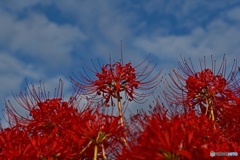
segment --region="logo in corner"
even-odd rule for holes
[[[215,156],[215,152],[213,151],[211,151],[210,154],[211,157],[214,157]]]

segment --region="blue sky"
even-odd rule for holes
[[[150,53],[151,53],[150,59],[157,63],[159,68],[164,67],[164,72],[170,71],[171,67],[176,66],[176,61],[180,59],[180,55],[194,59],[199,59],[205,55],[209,58],[212,54],[218,61],[225,53],[229,63],[235,58],[239,58],[240,48],[240,0],[234,0],[229,1],[223,0],[197,0],[193,1],[185,0],[178,0],[174,1],[164,0],[142,0],[134,1],[124,0],[120,1],[114,0],[67,0],[69,1],[61,0],[56,1],[52,0],[27,0],[23,1],[15,0],[9,1],[0,1],[0,95],[0,109],[4,108],[4,98],[11,99],[11,91],[17,94],[25,85],[25,78],[30,82],[36,83],[40,80],[45,82],[46,88],[50,90],[56,86],[59,78],[64,80],[65,95],[69,95],[72,90],[72,88],[69,78],[70,73],[81,71],[81,67],[83,63],[91,65],[91,59],[95,60],[99,59],[103,64],[109,62],[109,55],[117,61],[120,57],[120,42],[123,41],[123,51],[125,61],[131,61],[136,65]]]

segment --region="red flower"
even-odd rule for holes
[[[132,67],[132,65],[130,62],[126,64],[118,62],[108,64],[102,67],[100,72],[96,69],[95,65],[93,64],[96,70],[95,74],[95,78],[93,81],[84,69],[86,76],[84,76],[81,72],[79,77],[74,75],[75,78],[70,77],[78,93],[87,95],[87,98],[96,99],[104,100],[104,104],[108,107],[110,106],[109,103],[111,100],[111,105],[114,105],[113,99],[117,100],[118,111],[120,119],[120,124],[123,129],[124,127],[123,110],[122,101],[121,103],[122,97],[122,92],[126,93],[125,94],[125,98],[130,101],[134,100],[135,101],[139,102],[148,95],[152,94],[157,85],[161,82],[157,80],[160,75],[160,71],[154,77],[150,77],[155,67],[149,70],[148,68],[150,64],[150,62],[145,66],[141,72],[136,72],[136,68],[143,64],[145,60],[136,67]],[[135,90],[148,90],[147,93],[140,93]],[[122,139],[126,147],[127,145],[125,135]],[[91,69],[88,70],[92,71]]]
[[[84,141],[85,146],[83,147],[81,153],[80,151],[81,156],[86,157],[93,159],[95,154],[95,158],[103,158],[101,159],[110,158],[114,158],[115,154],[117,154],[119,151],[123,146],[121,137],[122,138],[124,133],[124,129],[120,124],[120,117],[117,117],[101,113],[97,110],[95,109],[91,109],[89,113],[90,113],[91,117],[90,115],[88,119],[89,120],[83,121],[75,126],[74,125],[73,131],[79,135],[81,135],[84,140],[85,138],[85,143]]]
[[[17,113],[14,107],[9,103],[7,104],[8,118],[11,124],[10,128],[2,130],[0,133],[0,156],[3,157],[13,159],[82,159],[86,158],[89,159],[96,159],[100,157],[104,159],[113,157],[122,147],[122,139],[124,131],[123,127],[120,124],[120,117],[111,116],[99,112],[101,106],[93,107],[90,101],[86,105],[82,106],[76,97],[71,97],[68,103],[62,100],[62,94],[56,94],[54,98],[50,98],[42,95],[47,95],[43,92],[37,92],[34,87],[31,90],[29,87],[25,94],[20,93],[20,98],[15,97],[19,104],[29,112],[30,117],[25,117]],[[62,93],[62,81],[60,81],[58,91],[58,93]],[[38,89],[45,92],[45,88],[41,88],[42,86]]]
[[[153,111],[148,114],[144,112],[139,113],[139,115],[133,118],[135,125],[131,128],[131,133],[135,133],[130,138],[129,147],[123,153],[123,157],[126,159],[194,159],[206,159],[210,158],[210,151],[239,151],[240,146],[233,142],[227,141],[221,131],[215,123],[215,122],[209,119],[204,115],[197,116],[193,111],[191,111],[182,115],[178,115],[176,111],[175,116],[169,117],[168,112],[162,105],[157,104]]]
[[[173,83],[171,84],[167,82],[167,84],[170,88],[170,92],[165,92],[166,99],[171,102],[181,104],[186,107],[196,110],[196,112],[201,113],[207,115],[210,119],[225,123],[225,120],[231,117],[240,117],[240,110],[239,105],[240,97],[238,93],[239,89],[239,86],[237,86],[240,80],[238,77],[239,72],[237,70],[236,66],[237,66],[236,62],[233,63],[233,67],[228,76],[226,76],[226,61],[225,56],[219,69],[216,73],[215,65],[215,61],[212,59],[212,68],[207,68],[206,64],[206,60],[204,58],[204,64],[200,63],[201,69],[199,72],[195,72],[191,60],[190,64],[184,59],[179,64],[180,68],[184,75],[181,75],[174,70],[174,74],[170,74],[170,77]]]
[[[29,113],[27,116],[21,115],[16,108],[10,102],[6,102],[6,108],[7,114],[6,119],[9,123],[9,128],[2,129],[0,126],[0,157],[3,159],[47,159],[51,160],[58,159],[134,159],[210,159],[210,151],[219,152],[236,152],[240,153],[240,140],[239,136],[240,132],[240,97],[239,74],[236,63],[234,63],[229,75],[226,77],[226,63],[224,57],[220,69],[216,72],[215,63],[212,59],[212,68],[206,67],[206,59],[200,66],[201,68],[197,73],[192,64],[183,59],[183,63],[179,63],[180,68],[184,74],[182,75],[174,70],[170,77],[173,83],[166,81],[169,91],[164,93],[166,103],[159,101],[148,112],[143,110],[139,111],[136,115],[130,116],[129,120],[124,117],[122,110],[122,96],[125,95],[126,100],[139,102],[146,96],[152,93],[159,83],[158,79],[160,72],[151,78],[152,73],[154,68],[149,70],[149,63],[139,72],[136,71],[143,63],[133,68],[131,63],[124,64],[122,61],[108,64],[102,67],[100,71],[94,71],[94,79],[84,70],[87,75],[80,74],[80,78],[72,79],[78,93],[86,95],[89,98],[86,104],[82,105],[81,100],[77,95],[72,96],[68,101],[64,101],[62,96],[63,86],[61,79],[58,87],[52,99],[46,92],[44,85],[40,85],[37,91],[33,85],[31,89],[28,85],[25,93],[20,92],[19,96],[14,96],[19,105]],[[97,99],[103,100],[108,107],[110,102],[114,104],[114,98],[117,102],[119,116],[114,116],[113,111],[109,114],[104,112],[102,103],[93,103]],[[147,93],[140,92],[147,90]],[[227,157],[219,157],[225,159]]]
[[[109,106],[109,101],[113,106],[113,98],[118,100],[123,97],[119,94],[124,91],[126,96],[127,100],[131,101],[133,100],[137,101],[141,101],[145,96],[150,95],[155,87],[161,82],[157,80],[160,75],[160,71],[152,78],[150,78],[152,72],[155,67],[151,69],[148,69],[150,62],[143,68],[141,72],[137,72],[136,70],[144,61],[141,63],[137,67],[133,67],[131,62],[125,64],[118,62],[107,64],[105,66],[101,67],[101,71],[95,71],[95,76],[94,80],[89,77],[85,70],[86,76],[84,76],[81,72],[79,76],[74,75],[71,79],[77,91],[88,96],[93,94],[95,98],[103,98],[106,106]],[[139,90],[144,90],[142,91],[148,90],[148,93],[141,93],[136,91]],[[93,71],[90,68],[89,71]]]
[[[114,65],[108,64],[104,67],[102,67],[102,72],[100,73],[96,73],[97,79],[93,83],[94,86],[96,86],[96,90],[98,95],[102,95],[105,99],[105,103],[109,103],[110,98],[118,98],[120,92],[125,91],[125,93],[129,96],[129,100],[132,101],[134,98],[134,90],[138,88],[140,83],[141,82],[136,80],[136,75],[135,70],[131,65],[131,63],[127,63],[126,65],[122,65],[121,63],[117,62]]]
[[[233,98],[234,94],[231,89],[227,86],[227,81],[220,75],[214,75],[212,71],[209,69],[204,69],[203,71],[199,72],[192,76],[189,76],[186,81],[187,96],[186,103],[188,105],[191,107],[195,108],[199,106],[201,110],[201,113],[208,115],[211,119],[215,120],[215,118],[219,118],[221,117],[218,117],[223,115],[223,113],[219,113],[223,110],[223,107],[228,108],[232,107],[237,104],[235,103]]]
[[[59,88],[58,88],[54,98],[50,98],[45,92],[45,89],[43,85],[39,87],[39,92],[32,86],[31,90],[28,86],[25,93],[20,93],[19,97],[15,97],[20,106],[28,111],[30,116],[23,116],[16,111],[15,108],[10,102],[6,104],[7,111],[10,128],[3,130],[0,135],[0,156],[12,159],[18,158],[17,159],[66,159],[66,157],[76,157],[75,152],[81,151],[81,148],[76,148],[76,144],[80,143],[81,137],[71,132],[72,128],[77,122],[79,115],[78,109],[74,108],[74,103],[71,98],[69,102],[63,101],[62,98],[62,89],[63,83],[60,79]],[[78,137],[78,141],[74,141],[72,137]]]
[[[34,148],[32,148],[31,142],[28,136],[27,137],[27,132],[24,128],[17,126],[15,127],[10,128],[12,129],[7,128],[1,131],[0,134],[0,157],[3,159],[28,159],[32,158],[33,159],[38,158],[32,154],[35,152]]]

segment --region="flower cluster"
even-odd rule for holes
[[[135,160],[142,159],[207,159],[211,158],[209,153],[212,151],[218,152],[225,151],[233,151],[238,152],[240,151],[240,147],[236,142],[230,141],[225,140],[224,134],[214,121],[210,120],[207,116],[203,115],[198,116],[192,111],[185,114],[179,114],[176,112],[174,116],[169,117],[169,112],[166,107],[161,105],[158,102],[155,106],[153,111],[149,114],[143,111],[133,117],[132,120],[135,125],[131,129],[130,133],[138,133],[138,136],[134,135],[130,136],[129,148],[123,151],[123,157]]]
[[[28,85],[24,93],[20,92],[19,96],[14,96],[19,106],[13,105],[10,101],[6,101],[6,120],[10,125],[6,128],[0,128],[0,159],[15,159],[26,160],[31,159],[54,160],[80,159],[85,160],[91,159],[95,160],[99,159],[140,160],[151,159],[155,160],[168,159],[176,159],[180,160],[191,159],[210,159],[212,152],[234,152],[240,155],[240,87],[239,70],[235,60],[229,74],[227,73],[225,56],[218,70],[212,57],[212,67],[207,67],[206,59],[200,63],[200,69],[195,69],[192,62],[184,59],[179,64],[180,71],[174,69],[164,83],[166,90],[158,90],[157,86],[163,81],[160,77],[160,71],[153,75],[155,67],[149,69],[150,62],[139,71],[145,60],[134,68],[131,62],[124,64],[123,61],[106,64],[99,69],[93,64],[95,71],[89,68],[89,72],[95,73],[92,78],[84,68],[84,74],[74,75],[71,79],[76,92],[66,102],[63,97],[63,82],[60,80],[53,97],[48,94],[43,84],[37,89]],[[145,103],[144,98],[153,94],[154,91],[158,91],[159,99],[149,107],[133,113],[128,117],[123,113],[123,106],[126,101],[133,101]],[[234,159],[239,157],[216,157],[211,159]],[[26,116],[20,113],[17,106],[28,112]],[[118,110],[117,114],[111,106],[117,104]],[[87,98],[84,104],[82,102],[83,98]]]
[[[98,109],[91,108],[91,104],[87,104],[79,109],[80,102],[73,102],[78,97],[71,97],[68,102],[62,100],[62,97],[46,98],[41,98],[42,94],[38,95],[34,88],[27,90],[26,94],[19,94],[22,96],[17,101],[28,109],[30,117],[19,117],[11,108],[11,106],[7,106],[9,115],[8,115],[13,127],[4,129],[0,133],[0,157],[4,159],[82,159],[93,159],[94,155],[101,154],[99,157],[111,157],[115,152],[114,148],[120,148],[122,142],[119,137],[123,134],[123,129],[119,124],[120,117],[100,113]],[[36,99],[36,103],[32,103],[29,99]],[[93,151],[95,147],[100,151]],[[15,125],[13,125],[13,121],[15,121]],[[42,87],[41,90],[45,90]],[[99,108],[98,106],[94,108]]]

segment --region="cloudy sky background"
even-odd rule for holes
[[[0,103],[0,109],[4,109],[4,98],[11,99],[12,92],[16,94],[24,88],[26,78],[28,82],[38,83],[41,79],[45,84],[47,89],[51,91],[58,83],[59,78],[63,79],[64,83],[65,95],[70,95],[72,88],[69,78],[71,72],[77,73],[83,69],[81,67],[83,63],[91,65],[91,59],[95,60],[99,59],[102,64],[107,63],[110,55],[112,59],[119,60],[121,48],[121,39],[123,42],[123,54],[125,62],[131,60],[135,65],[142,61],[150,52],[151,55],[149,59],[158,64],[158,69],[164,67],[164,72],[168,72],[176,63],[180,59],[180,55],[198,60],[204,55],[208,57],[212,54],[216,60],[220,60],[225,53],[230,65],[234,58],[239,58],[240,48],[240,5],[239,0],[233,0],[229,1],[221,0],[197,0],[193,1],[183,0],[174,1],[162,0],[142,0],[134,1],[124,0],[120,1],[114,0],[67,0],[69,1],[61,0],[56,1],[52,0],[27,0],[23,1],[15,0],[9,1],[0,1]]]

